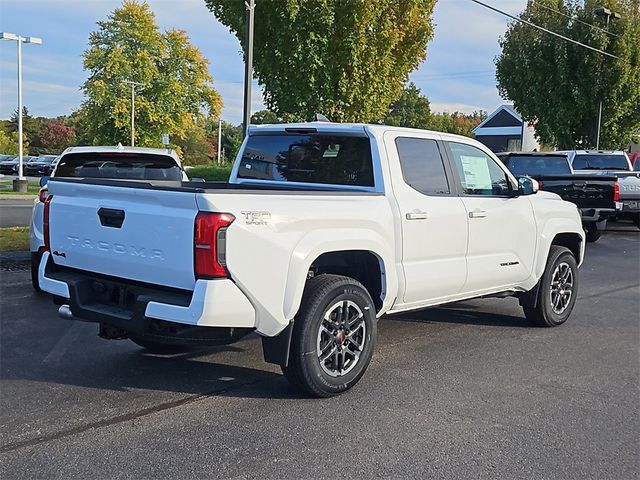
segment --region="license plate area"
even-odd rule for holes
[[[632,210],[638,209],[638,206],[639,202],[637,201],[624,201],[623,204],[623,210]]]

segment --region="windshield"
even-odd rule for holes
[[[370,187],[374,186],[372,159],[370,143],[368,137],[359,137],[336,134],[312,134],[306,135],[290,134],[284,133],[273,135],[254,135],[250,137],[242,155],[237,177],[244,179],[356,186]]]
[[[510,171],[515,175],[556,175],[571,174],[569,164],[566,156],[518,155],[512,155],[506,159],[506,164]]]
[[[577,154],[573,160],[573,165],[574,170],[629,170],[629,166],[626,157],[623,155],[601,154]]]
[[[38,157],[38,161],[42,162],[43,163],[53,163],[57,157],[52,155],[53,156],[42,156]]]
[[[101,178],[116,179],[151,180],[167,180],[178,181],[182,179],[182,171],[171,156],[149,154],[108,152],[109,153],[73,153],[65,155],[61,158],[55,171],[55,177]]]

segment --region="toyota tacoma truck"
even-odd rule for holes
[[[555,194],[537,190],[537,182],[527,177],[515,178],[486,147],[473,139],[441,133],[378,125],[313,123],[253,126],[248,131],[227,183],[61,178],[51,178],[44,208],[45,250],[38,268],[41,288],[52,295],[62,317],[98,323],[100,336],[109,339],[129,339],[153,352],[174,346],[201,346],[234,342],[252,331],[261,336],[265,361],[280,365],[287,380],[313,396],[325,397],[342,393],[360,381],[374,353],[379,317],[477,297],[517,296],[527,318],[539,326],[555,327],[568,320],[576,299],[585,240],[578,209]]]
[[[515,176],[521,176],[526,175],[538,181],[540,189],[556,193],[566,200],[575,204],[580,211],[588,242],[595,242],[600,238],[602,233],[606,228],[607,220],[612,219],[618,214],[622,206],[620,199],[620,185],[616,175],[601,175],[597,176],[587,173],[577,173],[572,170],[567,153],[555,152],[508,152],[497,155]]]
[[[640,227],[640,174],[634,168],[626,152],[622,151],[595,151],[584,150],[567,152],[573,169],[580,173],[593,175],[597,178],[614,175],[619,179],[619,196],[621,208],[615,217],[632,220],[639,229]]]

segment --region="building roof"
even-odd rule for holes
[[[505,111],[513,117],[520,123],[522,123],[522,117],[515,109],[512,105],[504,104],[499,107],[493,112],[483,121],[476,127],[474,128],[473,132],[477,134],[477,131],[483,128],[493,128],[491,127],[485,127],[489,122],[501,112]]]

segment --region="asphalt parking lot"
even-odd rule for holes
[[[27,271],[6,266],[1,273],[0,376],[0,477],[5,478],[411,478],[559,478],[630,479],[639,477],[640,429],[639,383],[640,375],[640,232],[632,226],[616,226],[597,243],[588,245],[577,305],[568,323],[556,329],[533,328],[524,319],[515,299],[477,300],[381,320],[378,348],[367,374],[354,390],[337,398],[322,400],[303,398],[282,378],[277,367],[262,363],[260,343],[254,336],[234,346],[172,356],[152,356],[128,341],[106,341],[98,338],[96,325],[60,320],[49,298],[32,292]]]

